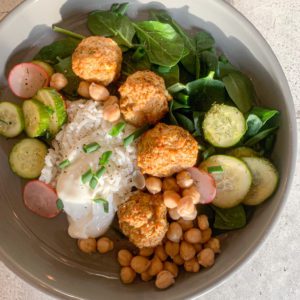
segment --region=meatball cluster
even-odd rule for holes
[[[142,136],[138,146],[138,165],[143,173],[158,177],[167,177],[193,166],[196,164],[198,153],[198,143],[189,132],[178,126],[171,125],[167,125],[163,123],[158,123],[153,129],[149,130]]]
[[[124,119],[128,122],[137,127],[147,124],[156,124],[159,120],[163,118],[168,111],[168,101],[172,99],[165,86],[164,79],[150,71],[146,70],[147,71],[138,71],[128,77],[124,84],[119,89],[120,97],[120,106]]]

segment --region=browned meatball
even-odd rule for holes
[[[151,195],[140,191],[131,196],[127,202],[119,206],[118,211],[119,224],[122,231],[125,235],[129,237],[129,240],[139,248],[148,247],[155,247],[162,241],[168,229],[168,225],[166,217],[167,209],[163,202],[162,194]]]
[[[142,136],[138,146],[138,165],[143,173],[158,177],[166,177],[172,175],[196,164],[198,153],[198,143],[189,132],[178,126],[170,125],[159,123],[153,129],[149,130]]]
[[[74,52],[72,56],[72,68],[75,74],[81,78],[87,81],[100,83],[106,86],[119,77],[121,68],[122,58],[122,52],[120,48],[115,41],[109,38],[98,36],[92,36],[82,40],[77,47]]]
[[[123,85],[118,89],[121,96],[120,101],[120,108],[125,120],[130,123],[138,127],[147,124],[156,124],[168,111],[168,102],[171,98],[165,86],[164,80],[161,77],[150,71],[146,70],[147,71],[139,71],[129,76]]]

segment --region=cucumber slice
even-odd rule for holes
[[[245,163],[239,159],[230,156],[224,155],[213,155],[206,160],[201,163],[199,167],[201,169],[208,170],[208,167],[215,166],[221,166],[224,172],[220,173],[213,173],[211,174],[214,178],[216,182],[217,190],[216,196],[212,203],[216,206],[222,208],[230,208],[235,206],[242,202],[245,197],[249,191],[251,186],[252,180],[252,176],[250,171]]]
[[[23,113],[20,107],[16,104],[9,102],[0,102],[0,134],[6,137],[10,138],[15,137],[21,133],[23,131],[24,127],[24,118]]]
[[[45,144],[40,141],[36,139],[26,138],[15,144],[9,156],[9,161],[12,171],[22,178],[33,179],[39,177],[42,170],[44,166],[44,161],[48,150]]]
[[[50,78],[54,73],[54,70],[51,65],[42,61],[38,60],[33,60],[35,61],[30,62],[40,66],[41,67],[46,71]]]
[[[244,204],[249,205],[259,205],[271,196],[275,190],[277,186],[279,180],[279,176],[277,171],[274,165],[268,160],[264,158],[252,157],[245,157],[241,159],[246,163],[250,170],[252,174],[253,180],[250,190],[243,201]]]
[[[50,121],[50,115],[49,111],[46,106],[39,102],[39,101],[32,99],[33,100],[28,100],[24,101],[23,106],[23,110],[25,122],[25,130],[28,136],[31,137],[37,137],[43,135],[46,131],[48,129]]]
[[[205,115],[204,120],[202,125],[205,139],[211,144],[216,147],[227,148],[233,146],[239,142],[242,137],[245,133],[247,129],[246,121],[243,115],[237,108],[230,106],[222,104],[214,104],[211,108]]]
[[[240,147],[232,149],[227,152],[227,155],[233,156],[238,158],[247,157],[259,157],[260,155],[259,153],[248,147]]]
[[[55,89],[51,88],[43,88],[38,91],[35,97],[35,99],[36,99],[53,110],[53,112],[50,117],[49,132],[52,136],[56,135],[57,132],[61,129],[62,125],[66,122],[67,118],[67,115],[64,101],[62,97]]]

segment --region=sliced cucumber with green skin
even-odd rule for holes
[[[211,144],[216,147],[225,148],[231,147],[238,143],[245,133],[247,129],[246,121],[243,115],[237,108],[230,106],[222,104],[214,104],[211,108],[205,115],[204,120],[202,125],[205,139]]]
[[[274,192],[277,186],[279,180],[279,176],[277,171],[274,165],[268,160],[264,158],[254,157],[245,157],[241,159],[246,163],[250,170],[252,174],[253,179],[251,187],[248,193],[243,201],[244,204],[249,205],[259,205],[270,197]]]
[[[51,88],[41,88],[37,93],[35,97],[35,99],[36,99],[48,107],[50,107],[53,111],[53,112],[50,117],[49,132],[53,137],[61,128],[62,126],[66,121],[67,119],[67,115],[64,101],[62,97],[55,89]]]
[[[24,101],[23,106],[23,111],[25,122],[25,130],[28,136],[31,137],[36,137],[41,136],[45,133],[49,126],[50,120],[50,115],[49,110],[45,105],[40,102],[36,100],[32,99],[33,100],[28,100]]]
[[[242,202],[249,191],[252,183],[252,176],[250,171],[246,164],[241,160],[237,158],[231,156],[223,155],[213,155],[206,160],[201,163],[199,167],[201,169],[208,171],[208,167],[217,166],[221,166],[224,172],[218,173],[214,173],[210,174],[214,177],[216,183],[217,189],[216,196],[212,203],[216,206],[222,208],[230,208],[235,206]]]
[[[227,155],[233,156],[238,158],[247,157],[259,157],[260,155],[259,153],[252,149],[248,147],[239,147],[232,149],[227,152]]]
[[[44,162],[48,149],[44,143],[36,139],[26,138],[15,144],[9,156],[9,161],[12,171],[22,178],[33,179],[39,177],[44,166]]]
[[[22,110],[18,105],[10,102],[0,102],[0,135],[2,135],[9,138],[15,137],[21,133],[23,131],[24,127],[24,118]]]

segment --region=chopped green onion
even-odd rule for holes
[[[125,138],[124,137],[123,143],[126,148],[129,145],[140,136],[146,131],[149,129],[149,125],[146,125],[138,129],[134,132]]]
[[[223,169],[222,166],[209,166],[207,169],[209,173],[223,173]]]
[[[97,151],[100,147],[100,145],[96,142],[92,142],[94,143],[91,143],[87,145],[83,145],[83,151],[86,153],[91,153]]]
[[[93,176],[90,181],[89,184],[90,188],[94,190],[96,187],[98,183],[98,178],[95,176]]]
[[[85,184],[91,180],[93,176],[92,170],[90,168],[88,171],[81,176],[81,180],[83,184]]]
[[[109,133],[109,135],[113,136],[114,137],[119,135],[124,129],[126,125],[124,122],[119,122],[119,123],[113,126]]]
[[[71,163],[67,158],[66,160],[65,160],[60,163],[58,164],[60,165],[58,165],[60,169],[63,169],[69,166]]]
[[[112,154],[112,151],[107,151],[103,153],[99,160],[99,165],[102,165],[103,166],[107,164]]]
[[[55,32],[64,34],[74,38],[80,39],[84,39],[86,37],[80,34],[76,33],[75,33],[63,28],[53,25],[52,28],[53,31]]]
[[[105,173],[106,169],[105,167],[101,167],[96,173],[95,175],[97,179],[98,177],[98,179]]]
[[[106,200],[102,198],[97,198],[93,200],[94,202],[100,204],[102,203],[103,207],[105,213],[108,213],[109,211],[109,202]]]
[[[4,125],[9,125],[7,122],[1,119],[0,118],[0,122],[6,124]]]
[[[56,204],[57,207],[59,211],[63,210],[64,206],[64,205],[61,199],[58,198]]]

